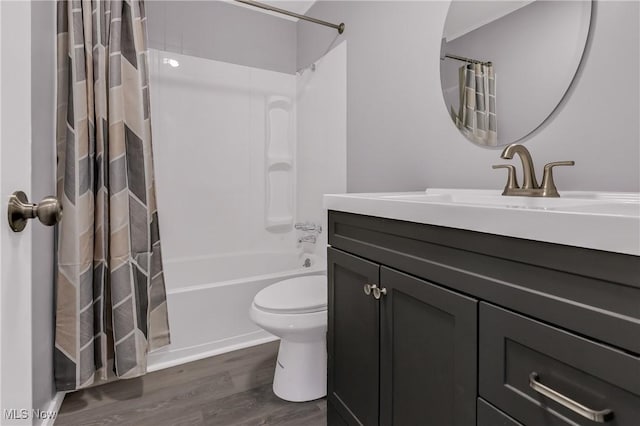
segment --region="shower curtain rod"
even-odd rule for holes
[[[469,63],[479,64],[484,65],[492,65],[492,62],[488,61],[488,62],[481,61],[473,59],[455,55],[449,54],[445,54],[445,57],[448,58]]]
[[[343,33],[345,28],[345,23],[334,24],[321,20],[292,12],[269,5],[261,3],[256,1],[250,0],[234,0],[237,2],[249,5],[255,7],[267,10],[286,15],[307,21],[321,25],[336,29],[340,35]]]

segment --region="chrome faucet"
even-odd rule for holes
[[[301,231],[306,234],[298,239],[298,244],[305,243],[310,243],[315,244],[317,239],[317,235],[322,234],[322,225],[318,224],[307,221],[303,223],[295,223],[294,227],[297,230]]]
[[[552,169],[556,166],[572,166],[576,163],[573,161],[564,161],[548,163],[544,167],[543,181],[541,185],[538,184],[535,174],[534,164],[530,152],[523,145],[517,144],[511,144],[506,147],[501,154],[501,158],[506,159],[512,159],[516,153],[521,159],[523,172],[523,186],[518,186],[514,165],[507,164],[493,165],[493,169],[508,168],[508,179],[502,195],[509,196],[551,197],[560,197],[554,182]]]
[[[515,154],[519,156],[522,164],[523,174],[523,184],[521,189],[534,189],[538,187],[532,158],[530,153],[524,145],[512,144],[506,147],[501,154],[501,158],[506,159],[512,159]]]

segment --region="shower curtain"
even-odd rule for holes
[[[453,118],[457,125],[467,137],[476,143],[488,146],[497,146],[496,90],[496,80],[493,65],[473,63],[464,66],[459,69],[460,109],[458,113],[452,112]]]
[[[56,319],[54,363],[57,390],[75,390],[115,377],[130,378],[146,373],[147,352],[170,342],[153,174],[144,3],[138,0],[86,0],[62,1],[57,2],[57,192],[64,209],[64,216],[58,229],[56,285]]]

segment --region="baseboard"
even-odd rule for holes
[[[56,417],[45,419],[41,424],[43,426],[53,426],[55,422],[57,416],[63,403],[66,392],[57,392],[50,403],[46,411],[50,413],[54,412],[56,413]]]

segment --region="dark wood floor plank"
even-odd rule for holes
[[[290,403],[275,397],[271,387],[279,342],[273,342],[159,371],[134,379],[117,381],[76,392],[67,395],[55,424],[61,426],[133,425],[137,426],[216,425],[224,426],[235,425],[326,426],[326,400],[322,400],[300,403]]]
[[[299,425],[308,425],[307,419],[315,417],[322,414],[322,410],[316,402],[298,403],[292,403],[284,401],[275,396],[269,384],[240,393],[235,394],[217,401],[208,407],[203,407],[203,415],[207,424],[216,425],[279,425],[289,422]]]
[[[249,375],[251,382],[238,388],[239,391],[260,385],[271,381],[277,350],[277,342],[234,352],[155,372],[139,378],[117,381],[70,394],[66,397],[62,412],[71,411],[77,412],[86,409],[94,410],[98,407],[143,396],[150,397],[158,392],[166,394],[167,390],[194,385],[195,381],[208,378],[213,381],[217,381],[220,373],[237,376],[240,381],[244,375]],[[162,395],[157,396],[162,399]]]
[[[192,411],[208,401],[226,396],[234,392],[233,384],[228,373],[220,373],[216,376],[197,379],[187,386],[167,387],[163,390],[152,393],[114,401],[96,406],[88,405],[81,410],[73,412],[70,416],[74,424],[83,424],[93,419],[100,419],[107,424],[115,423],[120,424],[155,424],[154,419],[162,420],[167,417],[180,417],[186,415],[191,415]],[[65,417],[68,412],[61,409],[61,419]]]

